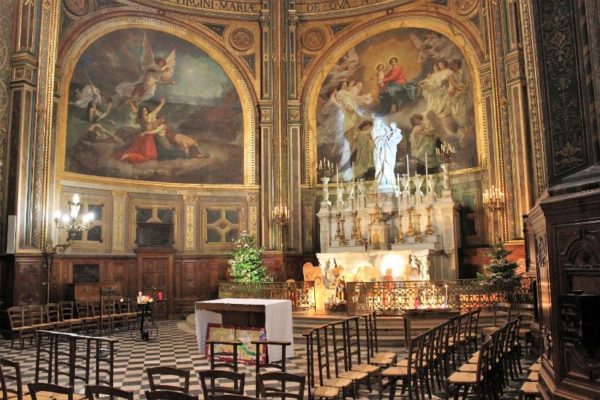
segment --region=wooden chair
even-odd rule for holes
[[[461,387],[464,387],[465,395],[470,387],[473,389],[476,399],[484,399],[485,397],[486,386],[489,378],[490,364],[490,359],[492,339],[490,338],[484,342],[479,351],[479,357],[475,372],[466,372],[458,371],[451,374],[446,381],[446,393],[448,397],[454,391],[454,398],[457,400]]]
[[[209,350],[210,368],[213,369],[220,367],[228,368],[234,371],[234,372],[238,372],[238,348],[242,343],[236,340],[230,341],[223,341],[207,340],[206,342],[209,346]],[[215,346],[231,346],[231,351],[223,351],[215,352]],[[227,358],[231,358],[231,362],[226,361],[218,362],[216,357],[223,357],[225,361]]]
[[[86,334],[90,334],[90,332],[94,332],[99,330],[99,316],[94,315],[94,310],[91,302],[80,302],[75,303],[78,318],[82,321],[83,327]]]
[[[534,399],[541,398],[541,395],[539,390],[539,386],[538,382],[527,381],[522,384],[519,390],[519,395],[518,400],[530,400]]]
[[[527,303],[518,304],[517,312],[520,317],[521,315],[521,321],[519,330],[518,335],[519,340],[523,341],[523,347],[525,351],[525,356],[528,356],[530,349],[533,344],[533,338],[531,328],[531,324],[533,323],[534,313],[535,308],[534,304]]]
[[[477,308],[470,311],[469,322],[467,334],[466,339],[467,343],[467,348],[470,352],[471,348],[474,352],[478,348],[479,326],[479,321],[481,312],[481,308]]]
[[[222,394],[244,395],[245,375],[246,374],[232,371],[220,370],[207,370],[199,372],[199,376],[204,398],[206,400],[212,400],[214,396]],[[225,380],[225,385],[217,380]]]
[[[145,395],[147,400],[198,400],[198,395],[192,395],[188,394],[178,391],[174,391],[163,390],[159,391],[145,391]]]
[[[150,387],[150,391],[160,391],[164,390],[171,391],[178,391],[189,394],[190,371],[166,366],[156,367],[147,368],[146,371]],[[183,380],[183,385],[159,384],[155,381],[165,376],[177,377],[178,381]]]
[[[28,310],[27,306],[15,306],[7,309],[10,324],[11,332],[11,349],[13,348],[14,344],[15,337],[19,339],[20,347],[22,350],[24,347],[24,339],[28,336],[33,337],[34,330],[29,323]]]
[[[400,361],[397,365],[384,369],[379,376],[379,399],[382,400],[384,389],[389,388],[389,398],[393,400],[398,380],[402,380],[402,392],[407,389],[409,400],[413,400],[413,395],[418,399],[418,361],[424,350],[423,342],[425,337],[423,333],[410,340],[407,346],[408,353],[406,359]],[[387,382],[383,381],[387,378]]]
[[[395,352],[379,351],[378,341],[377,317],[375,312],[367,313],[367,314],[362,318],[365,318],[365,327],[367,334],[367,351],[369,355],[368,363],[374,365],[382,367],[388,367],[397,361],[397,355]]]
[[[288,398],[300,400],[304,400],[304,395],[306,378],[307,377],[283,372],[269,372],[257,375],[257,393],[263,398],[269,398],[273,397],[283,399]],[[297,386],[297,390],[292,391],[287,389],[290,387],[289,382],[295,387]],[[270,382],[275,382],[275,386]]]
[[[361,348],[360,321],[360,317],[357,316],[346,320],[345,327],[348,331],[347,335],[347,346],[348,370],[355,372],[359,372],[367,375],[366,381],[369,391],[371,391],[371,377],[378,375],[381,369],[380,365],[374,365],[370,363],[369,346],[369,337],[370,335],[367,329],[366,338],[366,359],[363,360],[367,363],[363,363]]]
[[[87,385],[85,389],[85,393],[87,400],[96,400],[100,395],[107,396],[112,400],[114,397],[119,398],[127,400],[133,400],[134,396],[133,392],[127,391],[117,388],[108,386],[98,385]]]
[[[69,400],[73,400],[74,394],[73,387],[67,387],[49,383],[29,383],[28,386],[30,395],[32,400],[43,399],[56,399],[58,394],[61,398],[66,398]]]
[[[492,309],[493,313],[493,325],[481,328],[481,332],[482,338],[490,335],[494,332],[498,330],[503,326],[510,321],[513,311],[513,304],[509,303],[502,302],[500,303],[495,303]]]
[[[336,387],[329,387],[321,385],[323,381],[322,370],[323,369],[319,368],[319,385],[318,387],[315,381],[315,361],[314,357],[315,345],[315,331],[312,329],[307,329],[302,334],[306,342],[307,360],[308,396],[310,400],[316,399],[319,400],[321,399],[334,400],[338,398],[340,393],[340,389]]]
[[[358,393],[358,383],[361,381],[366,381],[369,377],[368,373],[360,371],[354,371],[350,370],[349,347],[351,341],[349,335],[349,321],[352,319],[347,319],[341,321],[329,324],[326,329],[329,328],[331,333],[330,337],[333,348],[332,355],[333,353],[334,363],[335,377],[348,379],[352,381],[352,389],[355,394]],[[342,368],[340,368],[340,361],[342,361]]]
[[[2,394],[4,400],[14,399],[21,400],[30,393],[27,386],[23,386],[20,368],[20,364],[16,362],[4,358],[0,358],[0,387]],[[8,371],[12,369],[12,373]]]
[[[256,349],[255,354],[255,364],[256,376],[260,375],[260,368],[275,368],[281,371],[286,372],[286,353],[287,347],[291,345],[291,343],[287,341],[267,341],[253,341],[250,343],[254,344]],[[265,362],[261,364],[261,351],[267,346],[280,346],[281,350],[281,360],[271,362],[269,359],[269,355],[268,348],[265,354]]]
[[[70,322],[62,321],[58,304],[54,303],[49,303],[45,305],[45,310],[48,322],[53,326],[52,330],[56,331],[65,332],[69,332],[70,328]]]
[[[70,332],[78,332],[83,330],[83,321],[76,316],[76,310],[73,301],[62,301],[58,303],[60,313],[61,321],[68,325]]]

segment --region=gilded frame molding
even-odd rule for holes
[[[60,91],[63,95],[59,102],[57,128],[60,133],[56,135],[56,179],[102,184],[107,187],[114,187],[116,178],[120,185],[124,184],[136,190],[136,188],[159,187],[172,190],[173,195],[183,189],[210,189],[252,187],[258,186],[257,165],[257,118],[256,97],[250,77],[243,75],[243,69],[236,65],[234,56],[203,32],[186,25],[182,25],[180,21],[169,21],[150,16],[132,15],[110,16],[99,21],[92,21],[74,36],[73,40],[62,44],[60,69],[64,74],[60,84]],[[243,116],[244,142],[243,155],[244,153],[243,184],[197,184],[143,181],[128,179],[93,176],[64,171],[68,101],[68,89],[76,65],[84,51],[98,39],[111,32],[132,28],[154,30],[169,34],[193,44],[213,58],[223,69],[233,84],[240,98]]]
[[[451,16],[427,15],[415,12],[402,15],[392,15],[378,21],[369,21],[357,27],[351,32],[329,43],[328,47],[322,50],[323,57],[313,65],[303,86],[302,104],[306,104],[303,114],[304,127],[303,138],[304,151],[303,158],[304,184],[317,183],[316,169],[310,167],[316,165],[317,155],[317,140],[316,105],[320,89],[329,72],[341,57],[352,47],[357,45],[370,37],[389,30],[401,28],[420,28],[435,31],[445,36],[457,46],[463,54],[472,78],[476,133],[476,141],[478,160],[477,168],[485,166],[487,158],[486,127],[486,122],[482,100],[480,69],[482,65],[481,54],[483,54],[481,41],[474,43],[468,38],[477,38],[472,32],[464,32],[460,28],[463,24],[453,20]],[[460,170],[461,173],[470,169]]]

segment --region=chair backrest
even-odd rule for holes
[[[189,392],[190,371],[166,366],[162,366],[160,367],[155,367],[147,368],[146,372],[147,374],[150,387],[150,391],[164,390],[179,391],[188,394]],[[179,379],[183,379],[183,385],[161,384],[157,383],[156,379],[159,379],[165,375],[170,376],[174,376]]]
[[[347,338],[346,321],[339,321],[327,325],[324,329],[324,333],[329,340],[332,346],[332,352],[334,361],[333,363],[336,378],[340,372],[348,370]],[[342,369],[340,369],[340,361],[344,362],[343,363]]]
[[[352,369],[353,364],[356,365],[360,365],[362,362],[361,347],[360,324],[360,316],[349,317],[345,322],[345,328],[347,332],[346,336],[347,338],[347,347],[348,369]],[[367,338],[366,343],[369,339],[367,334]]]
[[[478,333],[478,329],[480,313],[481,313],[481,308],[477,308],[472,310],[471,311],[469,329],[468,333],[470,337],[477,337]]]
[[[192,395],[188,394],[178,391],[160,390],[158,391],[145,391],[145,395],[147,400],[198,400],[198,395]]]
[[[68,400],[73,400],[74,391],[72,387],[67,387],[49,383],[29,383],[28,386],[30,395],[32,400],[37,400],[37,394],[41,392],[51,393],[56,394],[67,396]]]
[[[48,322],[55,323],[60,321],[60,317],[59,308],[57,304],[55,303],[49,303],[45,305],[46,313],[46,315]]]
[[[306,369],[308,382],[307,383],[309,389],[315,387],[314,364],[314,349],[313,334],[313,330],[309,328],[310,329],[305,329],[302,333],[302,335],[305,339],[306,352],[307,358],[306,356],[307,364]]]
[[[283,399],[286,398],[290,398],[300,400],[304,400],[304,393],[306,377],[285,372],[269,372],[258,375],[257,380],[257,390],[262,398],[274,397]],[[298,389],[291,392],[289,383]],[[268,383],[269,382],[276,382],[275,385]]]
[[[8,392],[16,395],[18,400],[23,400],[22,382],[20,368],[20,363],[12,361],[4,358],[0,358],[0,388],[2,392],[3,399],[8,399]],[[9,386],[9,381],[14,383]],[[12,374],[8,371],[13,370]]]
[[[111,399],[115,397],[128,400],[133,400],[133,392],[127,391],[117,388],[109,386],[99,385],[87,385],[85,391],[86,398],[89,400],[96,400],[99,395],[110,396]]]
[[[244,395],[245,374],[232,371],[220,370],[208,370],[204,371],[200,371],[199,376],[202,389],[205,400],[211,400],[215,395],[224,394],[229,394]],[[218,379],[225,380],[225,385],[221,382],[217,382]]]
[[[422,333],[409,341],[407,357],[407,374],[410,375],[414,373],[417,370],[420,358],[423,356],[424,346],[423,347],[425,333]]]
[[[7,309],[7,311],[9,318],[11,329],[22,328],[20,327],[28,326],[29,324],[26,317],[25,307],[19,306],[15,306]]]
[[[494,326],[500,326],[507,323],[511,318],[513,310],[513,303],[499,302],[501,303],[495,303],[493,311],[494,311]]]
[[[29,305],[28,308],[29,320],[31,325],[42,325],[44,324],[46,319],[44,316],[44,309],[42,305]]]
[[[235,372],[238,372],[238,348],[242,343],[234,339],[234,340],[219,341],[211,340],[206,341],[209,347],[210,368],[214,369],[218,367],[223,367],[231,369]],[[217,357],[223,357],[223,361],[217,363]],[[226,351],[227,347],[231,349],[230,351]]]
[[[60,316],[62,321],[68,320],[75,319],[75,308],[72,301],[60,301],[59,304]]]
[[[477,364],[476,377],[476,381],[477,383],[481,382],[487,373],[492,367],[493,361],[494,363],[493,356],[492,347],[494,338],[492,337],[486,340],[482,345],[479,350],[479,356]]]

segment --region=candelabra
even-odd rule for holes
[[[499,222],[498,215],[504,210],[505,206],[505,195],[501,189],[492,186],[485,190],[483,194],[483,203],[485,208],[492,214],[493,230],[494,236],[500,239],[499,229],[498,228]]]
[[[287,206],[278,205],[274,207],[273,212],[273,216],[272,216],[275,223],[279,225],[284,225],[288,223],[289,221],[290,215]]]
[[[415,219],[415,226],[414,231],[415,241],[418,242],[423,242],[422,234],[421,229],[421,213],[417,213],[414,215]]]
[[[431,216],[432,206],[430,205],[426,207],[426,216],[427,220],[425,234],[428,235],[432,235],[433,233],[432,225],[431,220]]]
[[[443,184],[444,196],[449,196],[451,189],[451,185],[449,171],[449,165],[452,161],[456,153],[455,147],[451,145],[446,142],[442,142],[441,146],[436,148],[436,155],[440,161],[443,172]]]
[[[332,163],[325,158],[322,160],[320,160],[317,169],[318,173],[321,177],[321,181],[323,185],[322,192],[322,202],[326,204],[330,204],[329,199],[329,193],[328,184],[332,175],[334,171],[334,167]]]
[[[93,212],[88,212],[81,215],[80,195],[74,194],[71,200],[67,201],[69,211],[63,214],[60,210],[55,211],[54,221],[57,229],[67,231],[66,242],[60,243],[53,245],[52,240],[48,240],[42,252],[44,259],[44,265],[46,269],[47,277],[45,284],[46,288],[46,302],[50,303],[50,296],[52,272],[51,270],[53,259],[56,254],[61,254],[65,252],[67,248],[71,246],[71,241],[76,238],[76,234],[87,230],[91,228],[95,216]]]
[[[352,238],[355,242],[356,245],[361,245],[363,244],[361,235],[360,226],[361,219],[358,215],[358,211],[354,211],[353,215],[354,217],[354,222],[353,229]]]

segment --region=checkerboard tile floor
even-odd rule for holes
[[[120,332],[113,335],[119,341],[116,347],[114,382],[115,386],[135,393],[135,398],[144,399],[143,391],[149,390],[149,384],[144,370],[149,367],[158,366],[171,366],[192,371],[190,383],[190,393],[201,395],[201,391],[198,372],[209,368],[207,359],[198,352],[196,337],[177,328],[177,321],[160,321],[159,326],[159,333],[158,337],[148,342],[144,342],[127,332]],[[34,345],[28,345],[22,350],[18,349],[18,343],[15,343],[15,349],[10,349],[10,340],[0,340],[0,353],[2,357],[20,362],[24,384],[34,381],[36,354]],[[295,357],[287,361],[287,372],[304,375],[306,367],[306,354],[303,343],[295,343]],[[523,374],[506,389],[501,399],[518,399],[518,389],[527,375],[527,367],[532,363],[526,360],[523,364]],[[248,365],[240,365],[240,372],[246,372],[246,394],[250,396],[256,396],[254,366]],[[358,399],[378,400],[376,384],[370,394],[362,384]],[[76,382],[76,392],[84,393],[84,386],[82,382]],[[161,383],[177,384],[177,381],[163,379]],[[438,391],[434,399],[444,398],[444,393]],[[407,398],[407,396],[400,396],[397,390],[397,398]],[[399,351],[402,358],[402,349],[387,349]],[[62,378],[61,384],[66,384],[66,379]],[[388,397],[386,392],[383,397]]]

